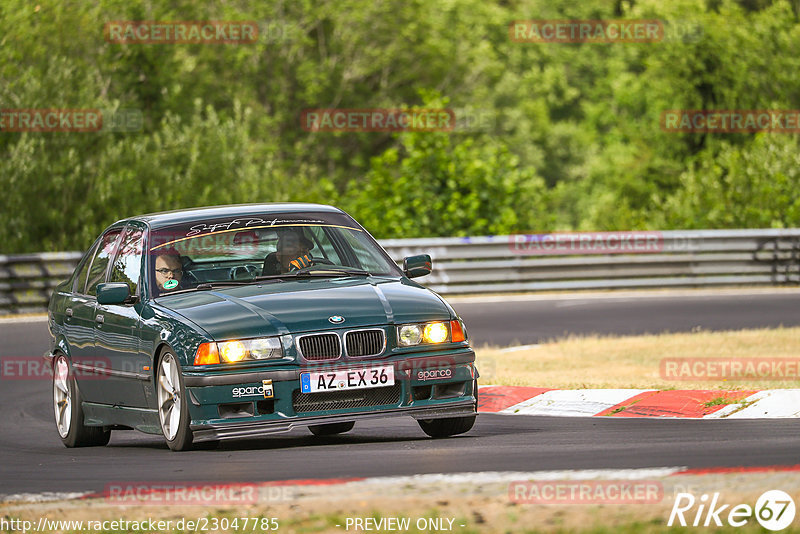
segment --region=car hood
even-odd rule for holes
[[[347,328],[437,320],[445,320],[454,316],[452,309],[433,292],[409,280],[364,278],[314,279],[308,279],[190,292],[156,299],[157,304],[184,317],[204,330],[216,340],[270,336],[340,328]],[[328,319],[336,314],[345,318],[342,324],[334,324]]]

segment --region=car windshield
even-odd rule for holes
[[[347,215],[339,213],[292,213],[233,217],[208,220],[197,220],[181,225],[156,230],[151,233],[148,260],[152,292],[157,295],[193,289],[204,289],[215,286],[244,284],[267,279],[282,279],[305,276],[402,276],[400,270],[368,233]]]

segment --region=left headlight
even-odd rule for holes
[[[258,360],[278,359],[283,357],[283,352],[280,337],[268,337],[243,340],[231,340],[223,342],[216,342],[202,343],[197,350],[194,361],[194,365],[204,365],[224,363],[234,363],[246,360]]]

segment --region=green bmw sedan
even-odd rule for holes
[[[410,279],[432,272],[429,255],[406,257],[401,270],[372,236],[349,215],[332,206],[290,203],[209,207],[144,215],[119,221],[104,230],[80,261],[70,279],[55,288],[48,309],[51,348],[45,356],[53,367],[53,405],[57,431],[67,447],[106,445],[112,431],[133,430],[163,435],[171,450],[188,450],[196,443],[239,438],[256,438],[306,425],[315,436],[348,432],[359,419],[412,416],[429,437],[445,437],[468,432],[475,422],[478,396],[475,360],[464,325],[451,306],[437,294]]]

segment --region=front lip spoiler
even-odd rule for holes
[[[436,419],[476,415],[475,401],[466,400],[439,406],[425,406],[375,411],[371,412],[303,417],[289,419],[215,425],[200,425],[191,427],[195,442],[215,440],[237,439],[257,437],[289,431],[297,427],[303,427],[312,425],[356,421],[370,419],[403,416],[410,416],[416,419]]]

